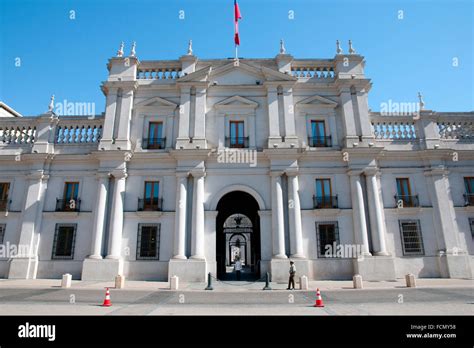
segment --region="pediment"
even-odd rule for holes
[[[135,104],[135,108],[146,107],[156,107],[176,108],[179,106],[175,103],[160,97],[156,96],[145,100]]]
[[[309,97],[302,100],[296,104],[297,106],[304,107],[326,107],[333,108],[337,107],[338,103],[325,97],[320,96],[318,95],[314,95],[316,96]]]
[[[234,96],[227,98],[213,105],[218,109],[245,108],[250,108],[254,109],[258,107],[258,103],[249,99],[239,96]]]
[[[208,66],[178,79],[177,82],[204,82],[215,83],[218,85],[255,85],[258,80],[261,83],[268,81],[294,81],[298,80],[294,77],[266,67],[259,68],[241,61],[230,61],[230,62],[217,68],[213,68]]]

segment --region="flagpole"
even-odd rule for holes
[[[235,45],[235,60],[238,60],[238,45]]]

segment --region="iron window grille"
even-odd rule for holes
[[[334,249],[334,246],[340,245],[339,231],[338,226],[338,222],[316,222],[317,242],[318,257],[322,258],[327,257],[332,257],[336,255],[336,250],[332,250],[330,254],[327,253],[327,245],[332,248],[328,250]]]
[[[161,224],[139,224],[138,228],[137,245],[136,260],[159,260],[160,233]]]
[[[52,259],[73,260],[74,258],[75,241],[77,226],[77,224],[56,224],[55,234],[54,238],[53,245]]]
[[[424,249],[422,235],[419,220],[399,220],[399,222],[401,237],[403,253],[405,255],[424,255]]]
[[[4,224],[0,224],[0,244],[3,244],[4,238],[6,227],[6,225]]]

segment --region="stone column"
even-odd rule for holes
[[[365,209],[362,186],[361,183],[361,176],[360,178],[361,171],[350,171],[351,193],[352,205],[353,221],[355,238],[355,242],[362,245],[362,255],[370,256],[368,240],[367,227],[365,216]]]
[[[27,254],[21,254],[22,249],[20,249],[19,254],[12,258],[9,269],[8,278],[27,279],[35,279],[37,269],[39,236],[43,213],[43,209],[45,201],[45,194],[49,177],[43,170],[34,170],[28,177],[28,184],[24,208],[21,217],[21,229],[20,238],[18,244],[22,246],[27,246]]]
[[[207,148],[205,129],[206,119],[205,115],[206,113],[206,87],[197,86],[196,89],[195,101],[194,116],[194,123],[193,127],[194,131],[193,142],[194,147],[198,146],[201,148]]]
[[[126,172],[113,173],[115,180],[115,185],[113,199],[113,209],[111,223],[111,227],[109,241],[109,250],[106,259],[120,259],[121,257],[122,231],[123,233],[123,210],[125,190],[125,185],[127,176]]]
[[[282,139],[281,139],[279,118],[277,89],[276,86],[268,86],[267,94],[268,110],[269,133],[268,144],[268,148],[273,148],[273,144],[280,144]]]
[[[385,222],[383,218],[383,204],[380,196],[380,192],[377,177],[377,171],[372,171],[366,172],[366,177],[368,192],[368,196],[369,214],[371,219],[372,233],[373,240],[378,242],[375,246],[375,255],[380,256],[388,256],[389,254],[386,248],[385,236],[386,232],[386,227]]]
[[[205,173],[193,173],[194,180],[193,209],[192,239],[191,256],[192,259],[205,260],[204,253],[204,181]]]
[[[176,140],[176,148],[178,149],[181,147],[185,148],[189,147],[190,113],[191,100],[190,91],[190,86],[181,87],[180,105],[179,108],[178,136]]]
[[[102,244],[104,229],[105,221],[106,205],[108,184],[109,180],[109,175],[105,173],[101,173],[97,175],[98,184],[94,218],[92,235],[91,252],[89,258],[94,259],[102,259]]]
[[[345,137],[343,147],[353,147],[352,142],[359,142],[359,137],[358,139],[355,120],[352,100],[350,88],[344,87],[341,91],[340,97],[342,109],[343,116],[343,120],[344,132]]]
[[[187,195],[187,181],[188,173],[182,172],[177,172],[177,187],[175,217],[175,231],[174,235],[173,256],[174,259],[186,259],[185,251],[186,233],[186,217]]]
[[[290,242],[291,250],[291,258],[304,258],[303,245],[302,231],[301,212],[299,194],[299,184],[298,177],[296,172],[287,172],[288,180],[289,215]]]
[[[273,248],[273,258],[280,259],[286,259],[285,248],[284,223],[283,196],[281,178],[281,172],[271,172],[272,198],[272,226]]]
[[[290,146],[292,143],[296,147],[298,147],[298,142],[299,140],[297,135],[296,135],[295,114],[293,100],[293,91],[291,87],[283,87],[283,94],[282,98],[283,104],[284,126],[285,132],[285,140],[286,146]]]

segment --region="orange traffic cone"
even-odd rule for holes
[[[102,306],[104,306],[108,307],[112,305],[110,297],[110,292],[108,287],[106,290],[106,293],[104,301]]]
[[[321,296],[319,288],[318,287],[316,295],[316,299],[314,307],[324,307],[323,301]]]

